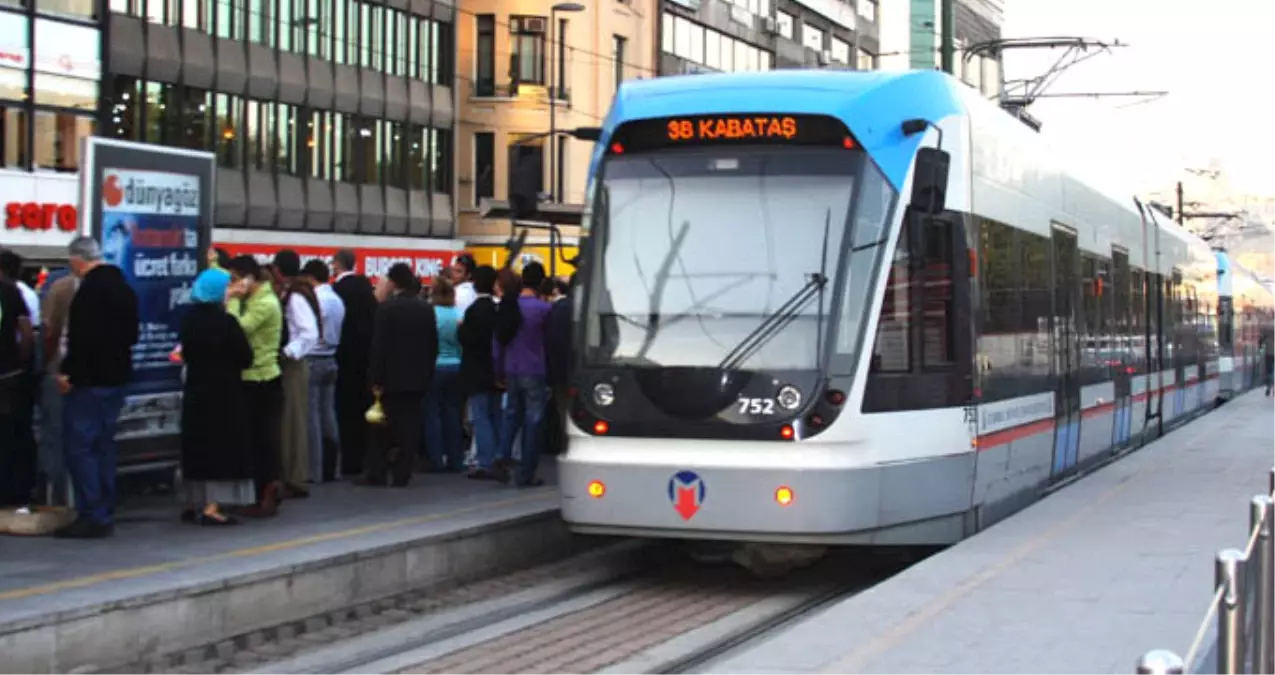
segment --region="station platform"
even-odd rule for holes
[[[481,576],[563,555],[570,551],[569,536],[558,515],[556,468],[551,457],[540,465],[546,486],[524,489],[452,475],[416,475],[408,488],[366,488],[342,482],[313,486],[310,498],[286,501],[272,520],[245,520],[237,527],[202,527],[179,522],[179,496],[138,498],[120,506],[113,539],[69,540],[0,536],[0,672],[66,672],[91,665],[99,668],[136,661],[139,655],[173,652],[416,589]]]
[[[1185,653],[1205,617],[1214,589],[1214,559],[1218,549],[1244,546],[1248,531],[1250,498],[1267,492],[1275,447],[1275,405],[1258,390],[1244,395],[1049,496],[1020,513],[963,542],[930,557],[873,588],[830,607],[716,663],[709,672],[720,673],[976,673],[1133,673],[1138,658],[1147,650],[1161,648]],[[1212,668],[1207,653],[1201,663]]]

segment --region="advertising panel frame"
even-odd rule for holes
[[[109,263],[118,264],[139,296],[139,343],[134,349],[134,374],[119,424],[120,463],[136,465],[175,459],[179,450],[177,440],[181,427],[182,366],[161,353],[175,347],[180,318],[190,305],[189,292],[194,276],[206,268],[215,220],[217,157],[212,153],[91,136],[83,140],[80,179],[80,233],[98,240]],[[137,234],[145,232],[144,244],[137,244]],[[158,257],[142,255],[147,251],[162,252]],[[193,198],[189,191],[193,183],[198,192]],[[108,230],[106,220],[115,223]]]

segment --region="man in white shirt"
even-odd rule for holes
[[[287,489],[286,497],[307,497],[309,492],[305,485],[308,480],[310,469],[308,433],[309,423],[309,365],[306,359],[322,338],[320,323],[321,310],[313,289],[297,278],[300,273],[300,256],[294,251],[286,249],[274,255],[274,266],[282,278],[280,298],[284,315],[280,361],[284,402],[281,435],[281,451],[284,483]]]
[[[328,266],[321,260],[315,259],[306,263],[302,270],[302,280],[312,285],[320,308],[322,336],[308,357],[309,371],[309,418],[310,481],[315,482],[328,482],[338,478],[337,466],[340,444],[340,436],[336,413],[335,399],[338,368],[336,358],[345,315],[344,303],[329,284],[330,274]]]
[[[455,301],[455,306],[462,316],[468,308],[478,297],[471,278],[473,271],[476,267],[476,262],[470,253],[462,253],[455,258],[451,270],[451,279],[454,285]]]

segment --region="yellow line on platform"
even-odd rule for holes
[[[0,601],[13,600],[89,586],[105,582],[139,577],[172,571],[196,565],[252,556],[383,531],[405,526],[418,525],[494,508],[513,505],[545,498],[544,494],[530,495],[428,515],[406,518],[339,531],[308,536],[265,545],[234,550],[228,552],[151,565],[120,569],[52,583],[0,592]]]

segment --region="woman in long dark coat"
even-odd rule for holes
[[[248,505],[257,501],[252,476],[247,414],[242,393],[241,372],[252,364],[253,352],[239,322],[225,311],[224,302],[230,277],[226,271],[208,268],[197,277],[192,290],[193,306],[184,318],[180,332],[181,356],[186,365],[182,412],[181,463],[187,506],[182,517],[183,521],[209,525],[233,525],[238,521],[220,512],[219,505]]]

